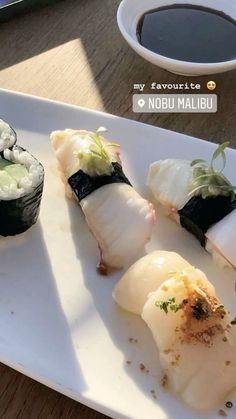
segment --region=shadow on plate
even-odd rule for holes
[[[70,382],[75,383],[82,393],[87,387],[74,352],[69,328],[62,309],[52,268],[47,251],[40,222],[22,235],[0,239],[0,252],[1,256],[0,275],[0,356],[2,361],[47,385],[56,384],[58,390],[65,389],[73,391],[70,387]]]

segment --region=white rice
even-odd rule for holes
[[[16,140],[16,135],[12,128],[6,122],[1,119],[0,120],[0,152],[7,148],[9,148],[13,146],[15,144]]]
[[[42,181],[44,176],[44,171],[43,167],[31,154],[15,145],[12,150],[8,149],[4,150],[3,153],[4,159],[11,161],[13,163],[23,164],[26,168],[28,172],[28,175],[22,178],[18,184],[18,186],[15,185],[0,187],[0,200],[8,200],[17,199],[32,192]]]

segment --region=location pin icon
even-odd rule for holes
[[[138,106],[141,108],[143,108],[145,104],[145,100],[143,99],[139,99],[138,102]]]

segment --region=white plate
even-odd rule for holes
[[[109,278],[102,278],[96,274],[95,267],[98,257],[97,244],[88,230],[77,203],[66,201],[62,184],[56,169],[55,159],[50,144],[48,135],[51,130],[69,127],[84,128],[92,130],[102,125],[108,128],[110,138],[120,142],[123,164],[126,172],[139,191],[146,193],[145,178],[149,164],[153,159],[170,157],[194,158],[211,156],[214,145],[179,134],[117,117],[25,95],[0,90],[0,115],[16,129],[19,143],[28,148],[44,165],[46,172],[45,186],[39,222],[24,235],[0,240],[0,361],[49,386],[83,403],[115,418],[181,419],[218,418],[217,410],[203,414],[191,410],[159,386],[158,381],[160,374],[158,355],[150,333],[140,318],[121,311],[113,302],[111,297],[112,287],[122,273],[118,273]],[[159,248],[176,250],[194,264],[204,270],[215,285],[225,304],[235,313],[234,271],[216,269],[209,257],[193,237],[168,220],[159,218],[149,249]],[[227,173],[236,184],[235,160],[236,151],[228,150]],[[150,370],[149,374],[142,373],[138,367],[141,362]],[[153,400],[150,392],[154,388],[158,399]],[[230,409],[228,418],[235,417],[235,409]],[[129,337],[138,339],[138,343],[129,343]],[[127,365],[126,360],[131,360],[133,364]]]

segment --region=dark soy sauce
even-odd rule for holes
[[[213,63],[231,60],[236,58],[236,22],[228,16],[215,10],[199,6],[181,5],[172,5],[149,11],[143,15],[138,24],[137,31],[138,39],[141,45],[154,52],[167,57],[183,61],[201,63]]]

